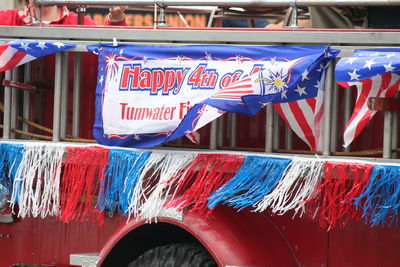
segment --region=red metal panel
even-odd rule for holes
[[[253,213],[246,211],[238,212],[226,207],[220,207],[207,219],[197,214],[187,214],[182,221],[163,218],[158,221],[174,224],[193,234],[212,254],[221,266],[229,265],[256,266],[295,266],[299,264],[309,267],[334,266],[357,266],[370,267],[381,266],[390,267],[398,266],[398,253],[400,245],[400,229],[393,227],[389,229],[377,227],[372,229],[362,223],[349,223],[344,229],[327,232],[320,228],[307,215],[300,218],[291,219],[292,214],[270,217],[265,214]],[[117,217],[105,220],[104,226],[100,227],[95,224],[86,222],[65,224],[54,219],[38,219],[28,218],[12,224],[0,224],[0,245],[1,257],[0,266],[8,266],[17,262],[63,266],[68,266],[70,253],[101,252],[101,256],[105,256],[120,239],[129,232],[142,225],[143,221],[132,220],[126,225],[126,217]]]
[[[54,219],[29,218],[10,224],[0,224],[0,233],[10,235],[10,238],[0,238],[0,251],[2,251],[1,266],[8,266],[14,263],[19,262],[34,264],[53,264],[59,266],[68,266],[70,253],[97,252],[104,246],[101,255],[105,255],[114,246],[117,241],[134,228],[139,226],[144,222],[132,220],[126,225],[126,217],[116,217],[112,219],[106,219],[104,226],[100,227],[95,224],[86,222],[79,223],[75,222],[65,224]],[[231,208],[221,207],[207,219],[197,214],[187,214],[182,222],[170,219],[161,219],[159,220],[177,225],[191,233],[206,246],[221,265],[264,266],[295,266],[295,261],[287,243],[274,225],[261,214],[257,213],[243,212],[238,213]],[[111,237],[110,241],[104,242]]]
[[[338,230],[333,230],[330,234],[329,251],[330,255],[329,260],[329,266],[339,266],[354,267],[358,266],[367,267],[374,267],[378,266],[391,267],[395,267],[399,266],[400,238],[400,231],[397,227],[387,228],[383,228],[379,227],[371,228],[367,225],[361,223],[351,222],[344,229]]]
[[[282,216],[274,216],[270,218],[281,230],[292,247],[301,266],[314,267],[322,267],[327,266],[328,252],[328,233],[317,225],[309,216],[305,215],[300,218],[297,216],[293,219],[293,213],[291,212]]]
[[[237,212],[231,208],[223,207],[218,208],[207,218],[202,215],[191,213],[187,214],[182,221],[175,220],[171,219],[161,218],[157,221],[174,224],[189,232],[194,236],[209,250],[220,266],[256,266],[263,267],[272,266],[276,267],[283,266],[296,266],[296,262],[291,251],[290,245],[284,240],[284,236],[272,222],[260,213],[252,213],[247,211]],[[107,243],[100,255],[102,260],[121,238],[131,231],[140,226],[143,222],[132,221],[117,230]]]
[[[98,252],[115,229],[120,224],[126,223],[122,218],[117,219],[106,219],[105,227],[100,227],[95,224],[86,222],[78,223],[74,222],[66,224],[54,219],[27,218],[11,224],[0,224],[0,234],[10,235],[10,239],[5,237],[0,238],[1,263],[0,266],[9,266],[14,263],[19,262],[34,264],[57,264],[57,266],[68,266],[69,262],[69,256],[71,253],[92,252]]]

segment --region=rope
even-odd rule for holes
[[[33,137],[38,139],[51,141],[52,139],[52,137],[50,136],[48,136],[37,134],[27,132],[16,129],[12,129],[13,132],[23,135]],[[2,125],[1,125],[2,127],[4,126]]]
[[[331,152],[331,155],[336,156],[367,156],[378,155],[383,153],[383,149],[381,148],[376,148],[376,149],[348,152],[341,152],[339,151],[335,152]],[[322,152],[319,151],[299,150],[277,149],[273,151],[279,153],[293,154],[297,154],[322,155]],[[264,150],[265,149],[259,148],[236,147],[235,148],[231,147],[220,147],[220,149],[224,150],[247,151],[263,152]],[[173,147],[189,147],[185,144],[179,145],[177,144],[164,144],[164,146]],[[392,149],[393,152],[400,152],[400,147]],[[208,147],[203,147],[206,148]]]
[[[381,148],[378,148],[374,149],[360,151],[348,152],[333,152],[330,154],[337,156],[368,156],[381,154],[383,153],[383,149]]]
[[[68,137],[66,138],[61,138],[62,141],[71,142],[90,143],[97,143],[96,140],[92,139],[87,139],[76,137]]]
[[[36,123],[23,118],[23,117],[18,116],[17,118],[18,120],[31,126],[38,129],[51,134],[53,133],[52,129],[46,127]]]
[[[17,119],[22,122],[37,129],[41,130],[50,134],[53,134],[53,130],[50,128],[43,126],[39,124],[26,119],[18,115]],[[51,141],[52,137],[44,135],[36,134],[23,131],[15,129],[12,129],[13,132],[23,135],[32,137],[43,140],[47,140]],[[95,143],[97,142],[93,139],[86,139],[77,137],[73,137],[69,136],[69,137],[60,139],[63,141],[70,142],[91,143]],[[0,111],[4,111],[4,107],[2,103],[0,103]],[[0,128],[3,128],[3,125],[0,125]]]
[[[364,150],[360,151],[346,152],[341,152],[339,151],[335,152],[331,152],[331,155],[336,156],[369,156],[381,154],[383,153],[383,149],[381,148],[375,148],[377,149]],[[280,149],[276,149],[275,152],[281,153],[285,153],[304,154],[316,154],[320,155],[323,153],[319,152],[310,151],[302,150],[290,150]],[[399,152],[400,148],[398,148],[391,150],[394,152]]]
[[[23,131],[16,129],[12,129],[13,132],[23,135],[36,138],[37,139],[51,141],[53,137],[49,136],[31,133]],[[75,137],[70,137],[66,138],[62,138],[61,141],[71,142],[88,143],[96,143],[96,140],[92,139],[87,139]],[[4,127],[1,123],[0,126],[1,130]]]
[[[47,140],[51,141],[52,139],[52,137],[43,135],[35,134],[15,129],[12,129],[13,132],[14,130],[14,132],[19,134],[28,136],[37,138],[38,139]],[[0,129],[3,129],[4,127],[1,123],[0,125]]]
[[[314,154],[320,155],[323,153],[319,151],[300,150],[296,150],[280,149],[275,149],[274,152],[282,153],[299,154],[305,154],[316,155]]]
[[[382,148],[375,148],[377,149],[364,150],[360,151],[348,152],[331,152],[331,155],[338,156],[370,156],[384,153]],[[22,122],[27,124],[33,127],[48,133],[53,134],[52,129],[46,127],[26,119],[18,115],[17,119]],[[280,153],[303,154],[309,154],[313,155],[316,154],[320,155],[323,153],[318,151],[319,152],[304,150],[295,150],[279,149],[275,149],[274,152]],[[22,131],[15,129],[11,129],[16,133],[45,140],[52,140],[52,137]],[[92,143],[96,143],[96,140],[92,139],[87,139],[76,137],[68,137],[60,139],[63,141],[69,142]],[[221,147],[222,149],[231,150],[247,150],[262,151],[262,149],[254,148],[241,148]],[[163,144],[166,146],[177,147],[181,146],[177,144]],[[400,152],[400,147],[392,149],[393,152]],[[0,103],[0,111],[4,111],[4,107],[2,103]],[[4,126],[0,124],[0,129]]]
[[[17,117],[18,120],[31,126],[38,129],[51,134],[53,133],[52,129],[48,128],[36,123],[26,119],[20,116]],[[4,112],[4,107],[2,103],[0,103],[0,111]]]

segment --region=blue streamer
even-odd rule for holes
[[[8,195],[12,193],[14,180],[19,166],[23,158],[23,154],[24,146],[20,144],[16,144],[0,143],[0,184],[8,191]],[[15,188],[15,190],[19,191],[19,188]]]
[[[215,207],[220,203],[225,203],[236,208],[241,209],[251,206],[263,198],[267,194],[273,190],[278,182],[281,178],[286,167],[291,161],[291,159],[287,159],[270,157],[247,156],[243,164],[235,176],[228,182],[214,193],[208,200],[208,207],[211,209]]]
[[[142,170],[146,163],[149,156],[152,152],[126,151],[128,150],[111,149],[109,153],[109,164],[103,181],[101,185],[98,200],[98,206],[99,210],[105,210],[122,211],[125,215],[129,205],[129,202],[133,194],[134,189],[138,180]]]
[[[355,205],[363,211],[363,216],[368,223],[373,227],[378,225],[391,227],[392,224],[398,225],[398,216],[400,204],[400,167],[396,166],[388,166],[378,165],[373,167],[372,172],[364,192],[357,198],[355,198]]]

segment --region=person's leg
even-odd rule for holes
[[[355,26],[353,20],[357,16],[362,16],[361,10],[355,8],[345,7],[309,7],[309,11],[311,20],[311,27],[314,28],[354,28]],[[360,14],[354,14],[358,12]]]

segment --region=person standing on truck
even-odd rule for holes
[[[366,7],[309,7],[310,18],[311,22],[311,28],[338,28],[343,29],[350,28],[348,29],[364,26],[363,22],[366,15]]]
[[[364,20],[366,15],[366,7],[333,7],[325,6],[321,7],[308,7],[310,19],[298,19],[298,26],[301,28],[331,28],[346,29],[359,28],[363,27]],[[284,25],[285,22],[289,22],[291,20],[287,19],[275,24],[270,24],[266,26],[266,28],[273,29],[279,29],[289,25]],[[292,16],[293,9],[289,8],[286,16]]]
[[[34,0],[27,0],[25,8],[0,11],[0,25],[7,26],[23,26],[32,25],[38,22],[37,15],[39,7],[34,6]],[[42,23],[47,24],[78,25],[78,15],[75,13],[70,11],[64,6],[54,6],[41,7],[41,11]],[[105,22],[105,25],[122,26],[127,26],[125,19],[125,10],[128,6],[115,6],[111,8],[108,18]],[[90,17],[85,16],[84,25],[96,25]]]

